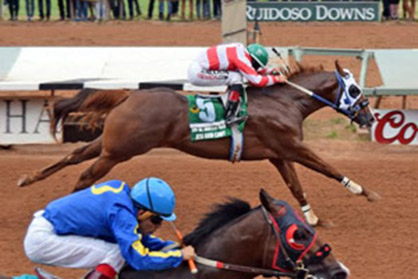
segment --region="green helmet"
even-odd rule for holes
[[[248,46],[247,49],[252,58],[262,67],[266,67],[269,59],[269,56],[267,51],[262,45],[258,44],[252,44]]]

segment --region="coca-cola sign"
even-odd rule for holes
[[[418,145],[418,110],[375,110],[374,113],[376,120],[372,128],[372,140],[384,144],[411,144]]]

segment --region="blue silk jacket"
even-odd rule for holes
[[[122,181],[116,180],[111,180],[91,187],[51,202],[46,208],[43,216],[53,224],[55,231],[58,235],[77,235],[101,239],[113,243],[117,243],[125,260],[134,268],[138,270],[162,270],[176,267],[183,261],[183,256],[180,250],[160,251],[164,247],[174,243],[171,241],[164,241],[152,235],[144,235],[138,230],[137,211],[130,197],[130,187]]]

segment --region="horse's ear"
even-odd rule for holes
[[[343,69],[340,65],[338,60],[335,60],[335,65],[337,70],[340,75],[344,77],[346,75]]]
[[[303,65],[299,62],[298,61],[294,62],[296,63],[296,71],[298,72],[302,72],[304,69]]]
[[[271,204],[274,200],[264,189],[260,189],[259,196],[261,202],[264,207],[270,212],[271,212]]]

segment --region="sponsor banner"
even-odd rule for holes
[[[372,140],[384,144],[391,144],[418,145],[418,110],[385,110],[375,109],[374,114],[376,120],[372,127]]]
[[[362,1],[360,2],[247,2],[247,7],[246,12],[247,16],[247,20],[252,21],[337,21],[380,21],[379,5],[379,1]]]
[[[0,144],[6,145],[10,144],[49,143],[55,143],[55,141],[49,132],[50,117],[48,111],[48,100],[43,98],[31,99],[11,99],[0,99]],[[59,140],[61,135],[56,135]]]

